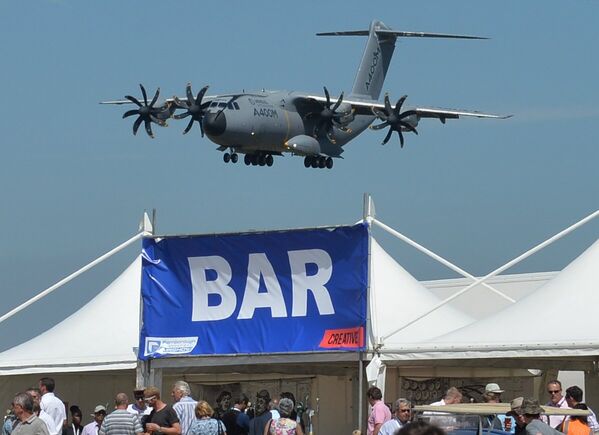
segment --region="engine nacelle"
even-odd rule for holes
[[[292,152],[296,154],[305,155],[319,155],[321,152],[320,144],[314,137],[306,135],[297,135],[285,142],[285,146]]]

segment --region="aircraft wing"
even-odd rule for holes
[[[423,405],[414,406],[414,411],[425,412],[433,412],[438,413],[440,412],[454,414],[485,415],[500,414],[505,414],[511,410],[509,403],[499,403],[495,404],[491,403],[468,403],[466,404],[456,404],[439,406]],[[545,415],[563,415],[586,416],[591,414],[588,410],[560,408],[547,406],[542,406]]]
[[[418,107],[413,109],[419,118],[439,118],[443,123],[447,119],[457,119],[461,117],[476,117],[481,118],[504,119],[510,118],[513,115],[503,115],[484,113],[479,111],[457,110],[455,109],[429,108]],[[342,103],[350,104],[356,115],[373,115],[373,109],[385,110],[384,104],[377,101],[372,101],[349,99],[344,98]],[[304,98],[308,100],[314,100],[322,103],[326,103],[326,98],[322,96],[310,95],[306,95],[299,98]],[[330,97],[331,102],[337,101],[338,97]]]

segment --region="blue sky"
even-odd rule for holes
[[[242,2],[72,1],[0,1],[0,50],[3,103],[0,107],[2,155],[0,225],[4,232],[0,250],[0,310],[2,314],[133,235],[144,209],[157,208],[158,233],[194,233],[352,223],[361,217],[363,192],[372,193],[380,219],[472,273],[485,274],[596,209],[598,194],[599,60],[596,56],[598,1],[414,1]],[[272,169],[224,164],[214,145],[195,131],[182,137],[186,122],[172,122],[168,130],[155,127],[156,139],[131,135],[131,120],[121,120],[123,108],[98,105],[103,100],[138,94],[138,82],[152,91],[160,85],[163,96],[182,95],[189,80],[196,90],[209,83],[211,94],[264,88],[320,92],[324,85],[334,94],[350,90],[366,39],[360,38],[317,38],[315,32],[364,29],[374,17],[399,30],[471,34],[493,38],[486,41],[400,39],[384,87],[394,99],[408,93],[407,105],[435,106],[514,114],[509,120],[421,121],[418,138],[409,134],[403,151],[394,140],[384,147],[379,145],[385,133],[368,131],[349,144],[332,171],[305,170],[301,158],[279,158]],[[139,252],[139,244],[0,326],[0,350],[38,333],[89,300]],[[598,223],[592,223],[510,272],[558,270],[563,267],[597,238]],[[407,247],[376,232],[386,248],[418,279],[453,278],[454,274]]]

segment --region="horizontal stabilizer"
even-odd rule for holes
[[[468,35],[445,34],[437,33],[417,32],[388,30],[384,29],[380,29],[375,31],[376,34],[380,36],[409,37],[418,37],[441,38],[466,39],[488,39],[490,38]],[[369,30],[358,30],[356,31],[347,31],[329,32],[317,33],[316,36],[369,36]]]

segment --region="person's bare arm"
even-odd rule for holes
[[[375,424],[374,428],[373,435],[378,435],[380,429],[382,425],[381,423],[377,423],[379,424]]]

